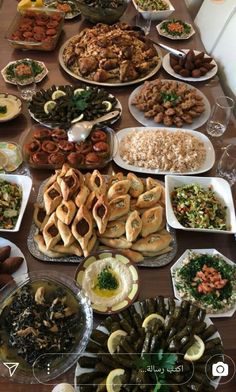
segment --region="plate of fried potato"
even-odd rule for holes
[[[133,262],[137,263],[142,266],[155,267],[166,265],[173,260],[177,250],[175,231],[169,228],[166,223],[165,208],[165,192],[163,183],[150,177],[144,180],[131,173],[126,176],[122,172],[108,176],[103,176],[98,170],[84,174],[64,163],[62,170],[59,170],[41,185],[34,211],[33,222],[28,239],[28,247],[33,256],[43,261],[64,262],[78,263],[97,249],[118,249]]]

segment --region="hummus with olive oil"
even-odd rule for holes
[[[105,305],[108,307],[113,306],[124,300],[128,295],[131,290],[133,281],[131,273],[128,267],[120,261],[112,257],[108,257],[101,260],[97,260],[91,264],[85,271],[82,287],[87,294],[93,304],[100,305]],[[104,279],[101,278],[108,277],[108,273],[110,278],[111,283],[108,289],[109,283],[108,285],[104,284]]]

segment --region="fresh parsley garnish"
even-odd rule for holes
[[[7,106],[3,105],[5,106],[0,106],[0,113],[2,114],[6,114],[7,112]]]
[[[101,289],[114,290],[118,288],[118,282],[115,276],[112,274],[111,269],[109,266],[106,266],[100,273],[98,276],[98,281],[97,285],[99,289]]]
[[[162,102],[164,103],[169,102],[173,102],[175,103],[179,97],[175,92],[161,92]]]
[[[83,111],[88,107],[91,103],[90,99],[92,92],[91,90],[84,90],[86,91],[82,91],[79,93],[74,95],[72,99],[74,105],[78,110]]]

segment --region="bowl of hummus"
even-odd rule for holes
[[[139,281],[137,269],[130,261],[127,257],[119,253],[112,251],[100,251],[84,259],[83,263],[77,268],[75,280],[82,288],[89,298],[91,302],[92,307],[95,312],[106,314],[118,312],[129,306],[137,297],[139,289]]]

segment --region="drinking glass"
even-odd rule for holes
[[[217,98],[215,103],[212,109],[210,117],[207,123],[207,133],[212,136],[214,137],[218,137],[222,136],[226,129],[229,122],[231,113],[234,106],[234,100],[227,96],[221,96]]]
[[[36,91],[36,86],[34,74],[32,67],[32,63],[30,60],[23,63],[19,61],[20,62],[16,62],[16,64],[14,68],[14,74],[16,83],[19,91],[23,100],[29,101],[31,100]]]
[[[136,14],[135,24],[139,27],[144,31],[145,35],[149,34],[151,25],[151,20],[150,18],[146,19],[144,19],[141,13],[137,13],[139,14]]]
[[[227,180],[231,187],[236,181],[236,145],[232,144],[231,144],[226,147],[224,152],[219,161],[216,172],[218,176],[219,176]]]

